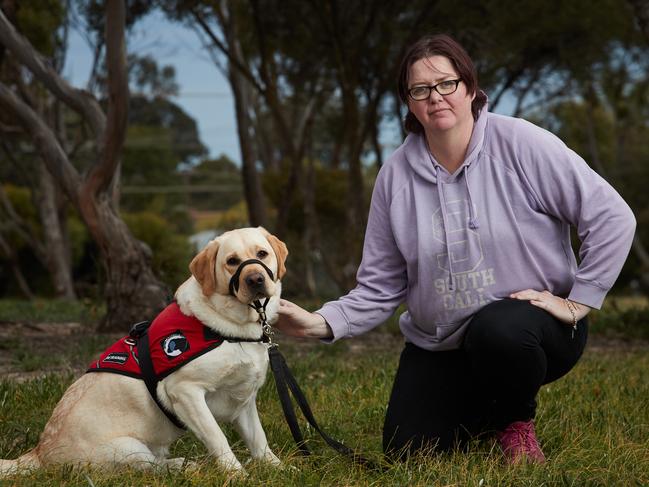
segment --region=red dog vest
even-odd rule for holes
[[[183,314],[175,301],[156,317],[150,325],[146,322],[134,325],[129,335],[121,339],[106,350],[97,361],[92,363],[86,372],[111,372],[143,380],[152,398],[173,424],[180,428],[185,427],[181,420],[163,406],[157,396],[157,384],[168,375],[191,361],[220,346],[224,341],[237,342],[263,342],[264,338],[252,339],[225,337],[215,332],[197,319]]]
[[[158,382],[174,371],[207,352],[220,346],[226,338],[217,334],[211,329],[202,324],[197,318],[185,315],[180,310],[179,306],[174,302],[168,306],[155,318],[142,337],[148,340],[149,350],[155,377]],[[99,359],[90,364],[87,372],[111,372],[141,379],[143,378],[138,356],[138,341],[131,336],[126,336],[112,345],[101,355]]]

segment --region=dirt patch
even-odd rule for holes
[[[80,323],[72,322],[53,323],[9,322],[0,322],[0,377],[20,381],[42,376],[50,372],[82,374],[94,356],[98,356],[105,347],[124,334],[98,334]]]

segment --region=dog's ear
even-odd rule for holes
[[[218,241],[213,240],[191,261],[189,268],[192,274],[202,287],[203,294],[208,297],[212,295],[216,290],[217,285],[216,278],[216,256],[218,251],[219,245]]]
[[[285,243],[262,227],[258,227],[262,232],[270,244],[274,251],[278,261],[277,280],[282,279],[286,272],[285,262],[288,255],[288,251],[287,247]]]

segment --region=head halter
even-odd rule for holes
[[[229,291],[232,296],[235,296],[235,294],[239,289],[239,281],[240,275],[243,269],[247,265],[254,264],[258,264],[262,266],[270,277],[273,282],[274,280],[274,275],[270,268],[265,264],[261,261],[257,259],[250,259],[241,263],[237,269],[235,273],[231,278],[229,284]]]

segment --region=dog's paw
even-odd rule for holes
[[[186,459],[182,457],[173,458],[166,459],[159,465],[170,469],[177,470],[196,471],[199,467],[198,463]]]
[[[279,458],[271,451],[268,451],[264,456],[263,461],[264,461],[276,467],[281,468],[283,467],[283,465]]]
[[[228,472],[235,474],[239,473],[244,471],[242,464],[234,457],[226,459],[224,458],[219,458],[218,461],[219,466]]]

